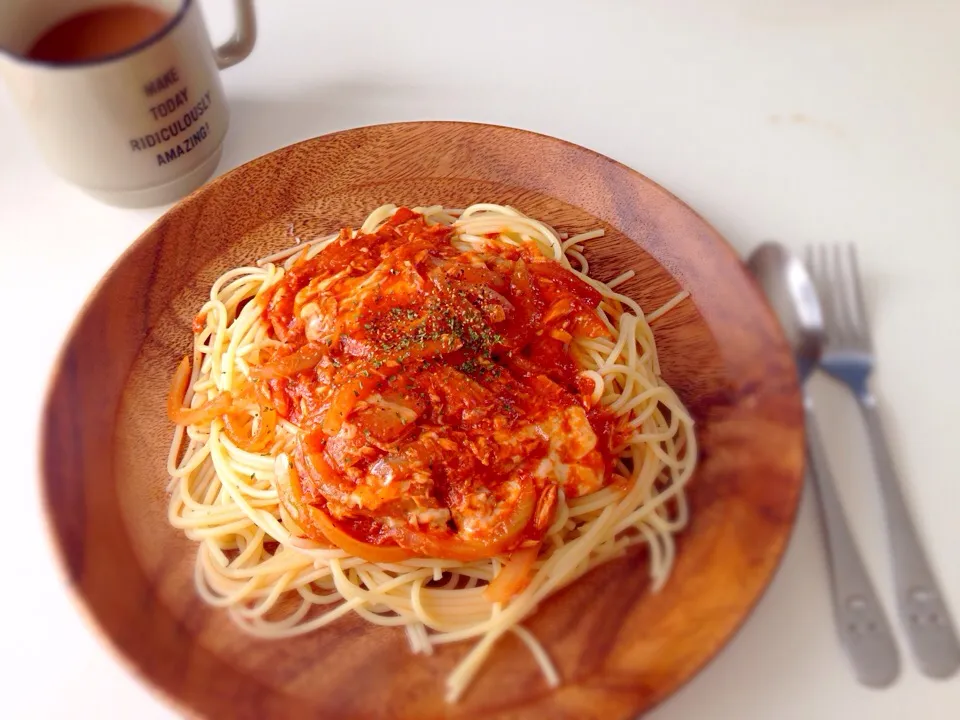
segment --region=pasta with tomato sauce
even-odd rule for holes
[[[437,644],[474,640],[474,646],[447,680],[447,699],[458,699],[499,637],[513,631],[530,648],[552,686],[560,681],[545,651],[521,623],[545,597],[637,544],[647,547],[652,586],[659,589],[670,573],[677,534],[688,521],[683,490],[697,463],[692,420],[675,394],[662,379],[650,323],[686,297],[682,293],[651,315],[612,288],[631,273],[604,284],[590,277],[582,246],[602,231],[567,237],[509,207],[481,203],[462,210],[382,206],[359,227],[305,243],[220,276],[194,322],[194,351],[176,368],[167,411],[176,428],[168,462],[171,479],[170,522],[199,544],[194,576],[199,594],[210,604],[227,608],[240,627],[258,636],[282,638],[316,630],[351,612],[377,624],[404,627],[414,652],[430,653]]]

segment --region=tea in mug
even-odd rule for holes
[[[132,3],[106,5],[73,15],[45,30],[33,44],[26,54],[28,58],[41,61],[59,63],[83,62],[108,57],[132,48],[161,30],[170,21],[171,16],[157,9]]]

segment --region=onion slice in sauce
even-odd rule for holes
[[[224,423],[224,431],[231,441],[240,449],[249,452],[259,452],[265,449],[273,439],[277,418],[276,411],[271,407],[259,407],[259,422],[251,420],[249,431],[245,429],[240,419],[239,413],[225,413],[223,417]]]
[[[325,433],[331,436],[337,434],[343,423],[357,404],[368,397],[383,379],[374,373],[368,376],[359,375],[350,379],[337,390],[325,417],[322,428]]]
[[[349,554],[374,563],[395,563],[414,557],[411,552],[403,548],[395,546],[379,546],[364,542],[353,537],[338,527],[332,519],[322,510],[304,501],[303,492],[296,469],[292,467],[286,455],[280,455],[275,464],[275,473],[280,502],[291,518],[307,536],[321,544],[340,548]]]
[[[323,511],[311,505],[306,505],[305,509],[307,513],[305,528],[309,534],[311,528],[317,529],[328,541],[351,555],[356,556],[373,563],[390,563],[401,562],[414,556],[409,550],[396,546],[379,546],[364,542],[353,537],[338,527],[332,519]]]
[[[253,369],[251,373],[255,378],[265,380],[291,376],[303,371],[314,368],[327,353],[326,347],[317,343],[308,343],[291,354]]]
[[[281,512],[281,521],[287,529],[295,531],[299,536],[311,539],[326,547],[333,547],[331,543],[322,535],[315,537],[315,533],[309,533],[303,524],[300,510],[302,497],[302,489],[295,469],[291,467],[288,456],[284,453],[280,453],[275,460],[274,467],[275,486],[277,490]]]
[[[182,409],[182,405],[190,379],[191,373],[191,368],[189,356],[184,356],[178,366],[173,377],[167,399],[167,413],[172,422],[177,422],[177,417]]]
[[[530,580],[530,573],[538,555],[540,543],[531,546],[519,548],[513,552],[501,570],[483,592],[484,598],[491,602],[505,603],[525,588]]]
[[[179,425],[201,424],[211,421],[215,418],[229,411],[232,405],[232,395],[228,392],[221,392],[217,396],[194,408],[186,408],[182,407],[183,400],[187,390],[191,374],[191,369],[189,357],[185,356],[178,366],[173,378],[167,400],[167,413],[170,420]]]

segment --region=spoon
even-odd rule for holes
[[[817,366],[825,339],[824,321],[815,288],[803,263],[779,243],[767,242],[758,247],[746,262],[762,288],[783,329],[792,349],[804,395],[807,459],[807,471],[815,489],[826,546],[830,574],[834,617],[841,642],[861,684],[882,689],[897,679],[900,668],[899,653],[888,621],[850,531],[820,437],[812,397],[806,387],[806,381]]]

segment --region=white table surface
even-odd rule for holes
[[[464,119],[530,128],[594,148],[645,173],[689,202],[743,253],[770,236],[798,249],[812,241],[856,241],[861,251],[880,359],[876,384],[887,404],[894,454],[953,613],[960,619],[960,478],[955,457],[960,420],[960,321],[960,82],[960,3],[898,0],[522,1],[432,2],[260,0],[258,46],[250,59],[223,74],[234,116],[220,172],[286,143],[352,126],[413,119]],[[98,641],[64,592],[39,513],[36,454],[39,407],[54,354],[80,304],[115,258],[163,210],[123,211],[100,205],[51,175],[43,165],[7,93],[0,91],[0,270],[4,331],[2,368],[6,550],[0,600],[4,713],[10,718],[171,718],[173,711],[131,676]],[[904,671],[896,685],[882,692],[858,686],[835,639],[815,508],[807,494],[782,567],[749,623],[707,669],[651,714],[650,718],[943,720],[960,718],[960,678],[935,682],[920,676],[900,635]],[[820,389],[831,456],[854,529],[888,610],[892,612],[891,578],[882,515],[854,408],[825,383]],[[231,26],[228,0],[202,0],[213,34],[223,39]]]

